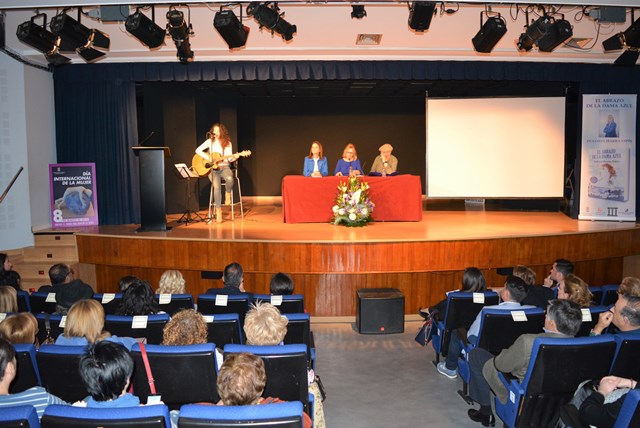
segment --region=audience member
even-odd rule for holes
[[[491,409],[491,389],[502,403],[506,402],[507,396],[507,390],[498,376],[499,372],[508,373],[522,381],[526,373],[532,351],[534,340],[538,337],[573,337],[578,332],[582,322],[582,313],[580,307],[572,301],[555,299],[550,302],[545,319],[544,333],[536,334],[523,334],[516,340],[514,344],[496,356],[481,348],[477,348],[471,351],[469,355],[470,372],[469,393],[470,398],[480,405],[480,410],[470,409],[467,414],[473,421],[480,422],[485,426],[493,426],[495,419]]]
[[[91,287],[80,280],[74,278],[74,271],[66,264],[54,264],[49,270],[49,275],[51,282],[51,286],[46,285],[39,288],[38,291],[41,292],[55,293],[57,306],[56,313],[62,314],[66,314],[69,308],[77,301],[91,298],[94,292]]]
[[[182,294],[186,293],[185,279],[179,270],[166,270],[161,276],[159,283],[159,287],[156,294]]]
[[[133,316],[158,314],[158,304],[155,299],[155,295],[149,283],[141,279],[135,279],[123,293],[121,303],[116,313],[118,315]]]
[[[294,283],[291,277],[287,273],[278,272],[271,277],[270,284],[270,294],[275,295],[289,295],[293,294],[294,288]]]
[[[523,305],[532,305],[541,308],[546,309],[550,300],[554,299],[554,292],[550,288],[537,284],[536,283],[536,273],[529,267],[521,265],[516,265],[513,269],[513,275],[522,279],[527,286],[527,295],[521,303]]]
[[[221,399],[218,405],[234,406],[267,404],[282,402],[280,399],[271,397],[263,398],[262,396],[267,382],[265,369],[263,360],[257,356],[249,353],[230,354],[225,360],[218,374],[217,381],[217,389]],[[314,425],[307,414],[303,412],[304,424],[304,428],[310,428]]]
[[[138,279],[136,276],[132,275],[127,275],[120,278],[119,283],[119,288],[120,292],[124,292],[132,283]]]
[[[54,344],[59,345],[83,346],[104,340],[114,342],[121,344],[130,350],[136,342],[134,338],[112,336],[109,332],[103,331],[105,318],[104,310],[101,304],[97,301],[93,299],[86,299],[75,303],[69,310],[64,328],[64,332],[58,336]]]
[[[582,423],[600,428],[612,428],[615,424],[624,401],[629,390],[638,388],[638,383],[636,380],[614,376],[608,376],[601,379],[598,385],[597,390],[590,394],[581,404],[579,410],[579,418]]]
[[[36,317],[32,314],[28,312],[18,312],[4,319],[0,324],[0,335],[13,344],[35,344],[38,330],[38,325]]]
[[[463,274],[461,292],[486,292],[486,282],[483,274],[477,267],[467,267]],[[433,316],[438,320],[443,320],[446,309],[447,299],[445,299],[425,310],[419,307],[419,314],[425,318]]]
[[[234,295],[246,293],[244,286],[243,269],[239,263],[233,262],[225,267],[223,274],[223,280],[224,288],[211,288],[207,290],[206,294],[219,294]]]
[[[582,309],[591,306],[593,296],[589,289],[589,285],[577,276],[572,274],[568,274],[563,282],[559,283],[558,288],[558,299],[565,299],[570,300],[578,304]]]
[[[543,284],[545,287],[552,288],[564,282],[565,277],[569,274],[573,273],[574,266],[569,260],[563,259],[557,259],[552,266],[548,276],[544,280]]]
[[[79,370],[83,383],[90,395],[81,402],[73,404],[92,408],[107,408],[134,407],[140,405],[140,400],[135,396],[127,392],[134,367],[134,362],[128,350],[120,344],[105,341],[95,343],[89,346],[86,353],[80,358]]]
[[[5,272],[10,271],[13,269],[13,265],[9,258],[8,254],[4,253],[0,253],[0,272]]]
[[[640,334],[640,297],[620,294],[615,305],[608,311],[601,313],[597,323],[591,331],[590,335],[600,335],[613,323],[618,330],[624,332],[631,332]]]
[[[520,302],[526,297],[526,285],[521,278],[514,276],[508,276],[503,288],[498,291],[502,302],[497,305],[484,306],[480,312],[476,317],[467,334],[467,340],[476,345],[480,330],[480,326],[483,316],[484,309],[495,309],[508,311],[534,308],[534,306],[522,306]],[[447,377],[453,379],[457,378],[457,361],[462,348],[461,340],[458,330],[452,331],[446,360],[437,364],[437,371]]]
[[[384,176],[389,175],[393,175],[397,174],[398,159],[393,155],[391,153],[393,149],[391,144],[386,143],[379,147],[380,156],[376,156],[374,161],[370,170],[370,175],[380,175]]]
[[[207,343],[208,337],[208,332],[206,322],[204,318],[200,313],[193,309],[183,309],[173,315],[171,319],[165,326],[163,330],[163,345],[187,345]]]
[[[8,286],[2,285],[4,286],[0,286],[0,313],[9,313],[18,312],[17,293],[15,288]]]
[[[5,339],[0,338],[0,407],[11,407],[21,405],[33,405],[37,413],[39,418],[41,418],[47,406],[53,404],[68,404],[56,396],[50,394],[42,387],[38,386],[30,388],[22,392],[10,394],[9,389],[11,384],[15,378],[17,373],[17,364],[14,347]]]
[[[20,284],[21,278],[18,272],[11,270],[6,271],[0,271],[0,285],[5,286],[9,286],[13,288],[17,291],[21,290]]]
[[[635,277],[625,277],[621,282],[618,290],[618,294],[623,295],[640,297],[640,279]]]

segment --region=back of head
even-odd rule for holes
[[[4,270],[4,265],[8,258],[8,255],[5,253],[0,253],[0,271]]]
[[[17,296],[17,292],[15,288],[10,286],[6,286],[2,285],[4,286],[0,286],[0,313],[9,313],[18,311]]]
[[[547,310],[547,316],[555,322],[558,332],[568,336],[575,336],[581,327],[582,321],[582,312],[580,306],[574,302],[567,300],[554,299],[550,301]]]
[[[512,301],[520,303],[526,298],[527,294],[527,286],[524,281],[524,280],[516,276],[512,275],[507,277],[507,279],[504,285],[506,290],[509,292]]]
[[[117,343],[106,341],[100,341],[88,347],[87,352],[80,358],[79,369],[83,383],[87,390],[94,400],[99,401],[105,401],[112,400],[119,397],[127,385],[132,375],[134,367],[134,363],[132,357],[124,346]]]
[[[21,278],[18,272],[12,270],[6,271],[0,271],[0,285],[6,286],[10,286],[16,290],[20,289]]]
[[[570,274],[573,273],[574,267],[574,265],[569,260],[565,259],[558,259],[555,261],[556,267],[556,271],[560,272],[565,277]]]
[[[527,286],[536,285],[536,273],[530,268],[526,266],[522,265],[516,265],[513,269],[513,275],[520,278],[524,281]]]
[[[37,320],[33,314],[26,312],[20,312],[6,318],[0,323],[0,335],[13,344],[34,344],[38,328]]]
[[[232,287],[239,288],[242,282],[243,278],[243,269],[241,265],[235,262],[233,262],[225,267],[223,275],[223,279],[225,287]]]
[[[224,405],[231,406],[256,404],[260,398],[264,390],[266,383],[266,374],[264,364],[261,358],[249,353],[240,353],[227,356],[219,371],[217,379],[217,390]]]
[[[620,316],[626,318],[632,331],[640,328],[640,296],[621,295],[619,298],[626,300],[626,304],[620,312]]]
[[[270,293],[273,295],[289,295],[293,294],[294,288],[294,284],[292,278],[288,275],[282,272],[278,272],[272,276],[270,283]]]
[[[105,317],[104,309],[100,303],[93,299],[85,299],[77,302],[72,305],[68,312],[64,329],[64,336],[68,338],[75,337],[85,337],[89,343],[93,343],[101,337],[103,332]]]
[[[128,276],[123,276],[119,281],[119,289],[122,293],[123,292],[137,279],[139,279],[135,276],[131,275],[126,275]]]
[[[15,350],[11,343],[4,339],[5,338],[0,338],[0,381],[4,380],[5,373],[8,363],[12,362],[15,358]]]
[[[186,290],[185,289],[185,281],[183,276],[180,271],[176,270],[166,270],[161,276],[159,283],[159,287],[157,291],[158,294],[184,294]]]
[[[136,278],[123,293],[121,305],[117,311],[118,315],[136,316],[137,315],[150,315],[158,312],[158,305],[154,298],[155,295],[149,283],[143,280]]]
[[[588,307],[591,305],[593,296],[589,289],[588,284],[579,277],[569,273],[565,278],[564,285],[565,293],[568,293],[568,299],[576,303],[581,307]]]
[[[163,345],[187,345],[208,343],[208,331],[205,319],[201,314],[193,309],[185,309],[174,314],[169,322],[165,326],[163,330]]]
[[[621,282],[618,291],[619,294],[629,296],[633,296],[640,297],[640,279],[635,277],[625,277]]]
[[[478,268],[474,267],[469,267],[465,269],[463,274],[462,287],[461,291],[470,292],[482,292],[486,291],[486,282],[483,274]]]
[[[244,329],[247,344],[254,345],[279,345],[284,340],[287,330],[288,319],[282,316],[277,308],[270,303],[258,302],[248,311],[245,318]]]
[[[64,284],[71,271],[70,267],[66,264],[60,263],[59,264],[55,264],[50,268],[48,273],[51,281],[51,285],[55,285]]]

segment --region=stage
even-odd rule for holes
[[[568,258],[576,263],[576,273],[592,285],[618,282],[640,252],[640,228],[634,223],[576,221],[559,212],[488,211],[480,210],[448,210],[441,206],[422,211],[422,220],[417,222],[375,222],[365,227],[349,228],[328,223],[311,223],[289,224],[283,222],[280,198],[245,198],[245,217],[241,219],[237,205],[235,221],[230,221],[230,208],[223,207],[224,222],[177,224],[178,215],[167,216],[171,231],[136,233],[138,225],[102,226],[78,230],[76,234],[80,263],[95,267],[96,288],[102,292],[115,292],[120,276],[131,274],[150,280],[155,288],[161,273],[167,269],[180,269],[185,276],[189,292],[196,295],[211,287],[222,286],[219,280],[207,279],[209,272],[220,272],[231,260],[241,263],[245,270],[245,288],[256,293],[267,293],[270,276],[277,271],[291,273],[296,285],[296,292],[305,294],[307,308],[313,316],[353,316],[355,312],[355,292],[357,288],[391,287],[400,289],[405,296],[405,312],[410,313],[442,298],[444,292],[458,287],[465,267],[476,266],[482,269],[490,285],[499,286],[505,280],[494,271],[499,267],[525,264],[536,270],[540,282],[556,258]]]

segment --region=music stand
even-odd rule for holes
[[[188,227],[189,223],[201,222],[205,220],[199,213],[191,209],[190,201],[191,197],[191,178],[199,178],[198,174],[196,174],[184,163],[180,163],[174,165],[180,175],[180,178],[186,180],[186,210],[177,222],[180,223],[185,223]]]

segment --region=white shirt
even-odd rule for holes
[[[222,147],[220,141],[217,139],[213,140],[208,139],[203,143],[196,149],[196,153],[208,161],[211,159],[210,156],[213,153],[217,153],[222,156],[228,156],[233,154],[232,144],[230,143],[224,150]],[[225,160],[217,164],[221,167],[229,166],[229,160]]]

